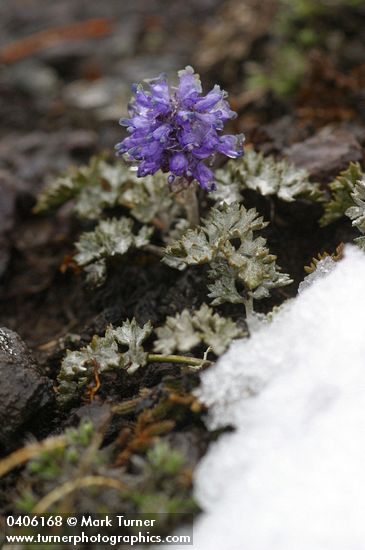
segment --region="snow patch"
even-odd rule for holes
[[[236,341],[215,367],[203,373],[200,397],[211,409],[209,422],[211,429],[233,424],[237,431],[222,436],[211,448],[198,469],[196,477],[196,496],[205,512],[197,522],[194,532],[194,549],[200,550],[365,550],[365,255],[353,247],[346,247],[344,259],[322,278],[317,278],[294,299],[281,309],[270,324],[265,324],[248,340]]]
[[[312,285],[318,279],[326,277],[336,266],[336,262],[331,256],[327,256],[319,261],[316,267],[315,271],[306,276],[299,286],[298,291],[299,294],[304,290]]]

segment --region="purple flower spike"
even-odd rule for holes
[[[220,135],[227,121],[236,117],[236,113],[232,111],[226,98],[227,94],[216,85],[206,96],[202,95],[202,89],[199,75],[195,74],[193,68],[189,66],[179,72],[179,86],[170,90],[165,74],[148,82],[149,90],[145,90],[141,84],[133,86],[134,95],[129,110],[130,119],[121,119],[120,124],[127,127],[129,135],[120,143],[116,145],[117,155],[125,155],[126,160],[138,162],[138,177],[155,174],[159,169],[166,173],[170,172],[169,183],[173,182],[175,177],[183,177],[189,182],[196,180],[203,189],[210,191],[215,188],[214,173],[206,164],[211,164],[217,152],[232,158],[237,158],[243,155],[244,135]]]

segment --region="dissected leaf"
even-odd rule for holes
[[[214,353],[219,357],[227,348],[232,340],[247,335],[244,331],[238,327],[234,321],[230,318],[221,316],[213,311],[210,307],[205,304],[203,304],[199,310],[194,313],[193,320],[194,327],[201,332],[203,341],[206,345],[211,347]]]
[[[78,351],[71,351],[67,350],[66,355],[61,364],[61,369],[58,378],[59,383],[58,392],[59,401],[63,404],[67,403],[71,399],[81,391],[83,387],[90,383],[93,378],[96,371],[99,373],[118,368],[124,368],[124,360],[123,355],[119,353],[118,346],[111,329],[108,328],[104,337],[94,336],[90,344]]]
[[[287,202],[292,202],[297,199],[322,200],[323,195],[318,184],[310,181],[308,172],[295,166],[284,159],[277,161],[272,156],[264,157],[262,153],[258,153],[253,150],[247,150],[244,157],[238,160],[230,161],[216,173],[217,190],[210,195],[219,204],[225,202],[229,204],[236,201],[240,201],[242,192],[246,189],[254,190],[264,196],[271,196],[275,195],[280,199]]]
[[[332,196],[331,200],[324,206],[325,213],[320,220],[320,225],[323,227],[343,217],[348,209],[353,205],[353,200],[351,195],[355,188],[357,181],[361,179],[363,174],[361,167],[359,163],[352,162],[346,170],[340,173],[337,177],[329,186]]]
[[[77,176],[69,174],[60,177],[53,183],[45,188],[39,196],[36,204],[33,210],[35,214],[42,214],[55,209],[67,202],[79,194],[85,183],[84,179]]]
[[[358,247],[365,251],[365,236],[361,236],[354,239],[354,241]]]
[[[220,249],[224,247],[227,240],[232,239],[239,238],[243,240],[250,232],[262,229],[268,225],[258,214],[255,209],[251,209],[247,210],[242,206],[237,203],[233,203],[229,205],[225,204],[220,209],[216,208],[212,208],[209,212],[207,218],[203,220],[202,224],[205,232],[208,237],[210,246],[215,249]]]
[[[219,258],[211,263],[211,268],[208,273],[209,278],[214,281],[214,282],[207,285],[210,292],[208,296],[213,299],[212,305],[220,305],[227,302],[230,303],[244,303],[244,298],[238,291],[236,287],[237,272],[229,266],[225,260]]]
[[[363,233],[365,233],[365,180],[363,179],[357,182],[351,195],[352,203],[356,206],[351,206],[346,210],[346,214],[352,221],[352,225],[356,227]]]
[[[144,366],[147,362],[148,355],[144,350],[142,344],[145,339],[150,335],[153,329],[152,325],[150,321],[142,327],[139,326],[134,318],[130,321],[128,320],[124,322],[122,326],[112,330],[113,336],[118,343],[128,347],[128,351],[124,352],[124,360],[127,372],[132,373],[136,371],[140,366]]]
[[[340,243],[336,248],[335,252],[331,254],[327,252],[317,254],[317,257],[313,257],[311,262],[309,266],[305,266],[304,269],[307,274],[310,274],[315,272],[319,263],[329,257],[335,262],[339,261],[343,259],[344,249],[344,243]]]
[[[249,297],[260,299],[269,295],[269,289],[290,284],[292,282],[288,275],[282,274],[276,264],[276,257],[270,254],[266,246],[266,240],[261,237],[254,238],[254,232],[262,229],[267,225],[254,209],[246,210],[243,205],[237,203],[225,204],[220,208],[212,208],[200,227],[186,232],[180,240],[172,243],[167,247],[164,261],[174,267],[174,261],[188,265],[193,265],[209,263],[211,268],[207,275],[213,282],[208,285],[213,306],[226,302],[237,303],[246,303]],[[243,294],[237,290],[237,282],[244,286]]]
[[[115,340],[114,332],[112,328],[108,327],[103,338],[96,335],[92,338],[90,344],[86,346],[85,350],[89,357],[89,360],[95,361],[100,372],[124,366],[124,362],[123,358],[118,351],[118,346]]]
[[[143,341],[152,333],[152,326],[150,321],[141,328],[133,318],[124,322],[121,326],[116,328],[108,327],[103,337],[95,335],[89,344],[77,351],[71,351],[67,350],[66,355],[62,362],[58,380],[59,384],[58,391],[58,397],[61,404],[66,404],[78,395],[82,389],[92,381],[97,374],[120,369],[126,370],[130,375],[140,367],[147,363],[147,354],[143,348]]]
[[[175,317],[168,316],[163,326],[156,329],[158,339],[155,343],[154,347],[155,351],[165,354],[170,354],[177,350],[183,352],[189,351],[199,344],[201,340],[200,335],[195,330],[193,325],[191,313],[186,309],[174,316]]]
[[[81,219],[99,219],[105,209],[120,205],[130,209],[132,217],[143,223],[150,223],[155,220],[159,220],[158,224],[163,232],[168,230],[183,214],[183,209],[174,198],[168,185],[166,175],[160,174],[143,178],[138,178],[135,172],[121,161],[108,162],[103,155],[92,158],[88,165],[78,168],[72,167],[68,174],[60,178],[53,184],[45,188],[39,197],[35,209],[35,213],[43,213],[54,209],[74,198],[74,211]]]
[[[163,260],[163,262],[175,268],[174,262],[178,259],[188,265],[203,264],[209,262],[212,258],[212,250],[203,229],[200,228],[196,230],[189,229],[182,237],[179,241],[175,241],[167,246]]]
[[[74,209],[78,216],[89,219],[97,219],[105,208],[114,206],[118,203],[118,199],[122,189],[129,181],[135,177],[126,165],[120,162],[108,163],[105,159],[103,155],[91,158],[89,165],[78,168],[72,167],[67,174],[43,190],[34,209],[36,213],[43,213],[55,209],[71,199],[75,199],[75,204]]]
[[[156,330],[158,338],[155,344],[155,350],[165,354],[170,354],[176,351],[186,352],[191,350],[200,343],[210,346],[215,354],[219,356],[225,351],[232,340],[245,334],[230,318],[221,317],[205,304],[203,304],[200,309],[192,313],[185,309],[173,317],[167,317],[165,324]]]
[[[182,209],[174,199],[166,180],[166,175],[162,174],[155,175],[142,178],[133,177],[123,190],[119,197],[119,204],[130,208],[132,215],[138,220],[143,223],[149,223],[155,219],[161,220],[161,225],[168,229],[171,225],[182,213]]]
[[[118,203],[121,192],[134,176],[130,171],[127,166],[120,162],[116,162],[111,164],[100,158],[95,157],[88,166],[80,169],[86,182],[77,198],[74,208],[75,212],[80,218],[87,219],[98,219],[101,215],[104,209],[115,207]]]
[[[103,283],[106,275],[106,262],[107,258],[125,255],[131,248],[140,248],[148,244],[150,238],[153,232],[153,228],[144,225],[137,234],[133,234],[133,221],[129,218],[124,217],[119,219],[114,218],[100,221],[92,232],[86,232],[81,235],[79,240],[75,245],[77,252],[74,258],[75,262],[80,266],[84,268],[87,274],[87,281],[95,286]]]
[[[357,182],[351,195],[352,203],[356,206],[352,206],[346,210],[346,214],[352,221],[352,225],[357,228],[363,234],[365,234],[365,180],[363,178]],[[365,236],[361,236],[354,239],[354,241],[361,249],[365,250]]]
[[[209,197],[214,200],[217,206],[223,205],[223,203],[230,204],[236,202],[242,202],[243,197],[240,191],[240,182],[236,175],[234,168],[234,164],[230,160],[225,167],[217,170],[215,174],[216,189],[210,193]]]

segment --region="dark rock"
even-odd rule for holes
[[[282,152],[285,148],[289,147],[294,143],[301,142],[309,136],[307,129],[300,125],[294,117],[290,115],[286,115],[267,124],[255,126],[252,135],[247,136],[249,141],[253,141],[256,147],[265,154],[277,154]]]
[[[27,423],[46,405],[52,401],[52,390],[50,381],[39,374],[26,346],[17,333],[5,328],[0,328],[0,443],[5,444],[19,432],[23,426]]]
[[[347,168],[351,161],[360,161],[362,158],[362,151],[359,143],[352,133],[344,129],[329,127],[325,127],[315,135],[302,142],[294,144],[285,151],[286,157],[296,165],[301,168],[306,168],[312,177],[322,181],[335,176],[341,171]]]

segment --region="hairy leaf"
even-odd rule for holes
[[[355,188],[357,181],[361,179],[363,174],[361,167],[359,163],[352,162],[346,170],[340,173],[337,177],[329,186],[332,195],[331,200],[323,206],[325,211],[320,221],[320,225],[323,227],[340,219],[344,216],[346,212],[353,204],[353,200],[351,195]]]
[[[189,229],[182,237],[179,241],[175,241],[167,246],[163,260],[167,264],[174,267],[174,262],[176,259],[189,265],[203,264],[209,262],[212,258],[213,252],[211,248],[206,235],[202,228],[195,230]]]
[[[152,228],[143,226],[137,234],[133,234],[133,221],[129,218],[124,217],[120,219],[113,218],[101,221],[93,231],[83,233],[78,241],[75,245],[77,252],[74,258],[78,265],[85,268],[88,284],[99,285],[104,282],[106,274],[106,262],[107,258],[125,255],[131,248],[140,248],[148,244],[150,238],[153,232]]]
[[[174,267],[174,260],[187,265],[210,264],[211,268],[208,273],[209,279],[214,282],[208,284],[213,305],[218,305],[225,302],[238,303],[247,303],[248,298],[260,299],[268,296],[271,288],[287,285],[292,282],[288,275],[281,274],[276,262],[276,257],[270,254],[266,246],[266,241],[261,237],[254,237],[254,232],[263,229],[267,224],[257,213],[255,209],[246,210],[243,205],[237,203],[225,204],[220,209],[212,208],[200,227],[186,232],[180,240],[172,243],[167,247],[164,261]],[[243,294],[237,288],[238,282],[243,289]]]
[[[252,150],[247,150],[244,157],[238,160],[230,161],[216,173],[217,190],[210,195],[219,204],[225,202],[229,204],[236,201],[240,201],[242,197],[242,192],[246,189],[254,190],[264,196],[270,196],[275,195],[280,199],[287,202],[292,202],[297,199],[322,200],[323,195],[318,184],[309,181],[309,175],[306,170],[298,168],[285,160],[276,161],[272,156],[264,157],[262,153],[257,153]]]
[[[104,337],[95,335],[89,344],[78,351],[71,351],[67,350],[66,355],[62,362],[58,380],[59,384],[58,391],[58,397],[61,404],[66,404],[78,395],[83,388],[87,385],[100,373],[121,369],[126,370],[130,375],[140,367],[145,365],[147,361],[147,354],[144,350],[142,344],[152,331],[152,325],[148,323],[141,327],[133,320],[124,322],[120,328],[107,327]]]
[[[208,296],[213,299],[212,305],[220,305],[227,302],[230,303],[244,303],[244,298],[238,291],[236,287],[237,275],[237,271],[230,267],[225,260],[219,258],[211,263],[211,268],[208,273],[209,278],[214,281],[214,282],[207,285],[210,292]]]
[[[215,174],[216,189],[209,194],[209,198],[215,201],[216,205],[219,206],[223,205],[224,203],[229,204],[236,202],[242,202],[243,197],[240,191],[240,182],[237,176],[234,168],[235,164],[230,160],[225,167],[217,170]]]
[[[131,180],[134,176],[127,167],[123,163],[117,162],[111,164],[99,157],[95,157],[88,166],[80,169],[86,182],[81,191],[75,203],[75,212],[80,218],[89,219],[99,219],[104,209],[115,207],[118,203],[120,194],[124,188]]]
[[[365,180],[363,178],[357,182],[351,195],[352,203],[354,205],[347,209],[346,214],[352,221],[352,225],[357,228],[363,234],[365,234]],[[354,241],[361,249],[365,250],[365,236],[361,236],[354,239]]]
[[[58,392],[58,396],[60,403],[65,404],[76,395],[80,392],[83,387],[90,383],[96,373],[104,372],[116,368],[122,368],[124,365],[123,355],[118,352],[118,346],[110,329],[107,329],[104,337],[94,336],[90,344],[78,351],[71,351],[67,350],[66,355],[62,362],[60,372],[58,378],[59,383]]]
[[[205,304],[199,309],[192,314],[186,309],[172,317],[167,317],[165,324],[156,330],[158,338],[155,344],[155,350],[165,354],[169,354],[175,351],[186,352],[191,350],[196,346],[201,343],[211,347],[213,352],[218,356],[224,352],[233,339],[246,335],[230,318],[223,318]]]
[[[55,182],[45,188],[39,196],[36,204],[33,210],[35,214],[42,214],[55,209],[67,202],[79,194],[85,183],[84,179],[75,174],[73,175],[69,174],[57,178]]]
[[[118,203],[118,199],[121,191],[128,182],[135,177],[126,165],[120,162],[116,162],[111,164],[106,161],[103,155],[97,157],[93,157],[88,165],[78,168],[72,167],[66,175],[55,181],[55,183],[45,188],[38,198],[38,201],[34,209],[36,213],[42,213],[53,210],[72,199],[76,199],[74,209],[78,216],[89,219],[97,219],[105,208],[114,206]]]
[[[247,335],[244,331],[238,327],[234,321],[230,318],[221,316],[213,312],[213,310],[205,304],[203,304],[193,317],[193,322],[195,329],[199,330],[202,335],[202,339],[205,344],[211,347],[214,353],[218,356],[222,354],[228,347],[232,340]]]
[[[200,335],[195,330],[193,325],[191,313],[186,309],[174,316],[175,317],[168,316],[163,326],[156,329],[158,339],[155,343],[154,347],[155,351],[165,354],[170,354],[177,350],[183,352],[189,351],[199,344],[201,340]]]
[[[352,206],[347,209],[346,214],[352,221],[352,225],[356,227],[363,233],[365,233],[365,180],[363,179],[357,182],[351,195],[352,203],[356,206]]]
[[[112,330],[113,336],[118,343],[129,348],[124,354],[124,362],[128,373],[134,373],[140,366],[144,366],[147,362],[148,355],[144,350],[142,344],[145,339],[150,335],[153,329],[151,322],[146,323],[143,327],[139,327],[139,326],[134,318],[130,321],[128,320],[124,322],[122,326]]]
[[[143,223],[149,223],[156,219],[160,220],[160,224],[161,228],[167,230],[171,225],[182,213],[182,209],[174,199],[173,194],[171,193],[164,174],[157,174],[153,176],[148,176],[141,178],[134,177],[124,188],[119,197],[119,204],[125,206],[131,210],[131,214],[139,221]]]
[[[43,213],[54,209],[74,198],[74,211],[81,219],[99,219],[105,209],[120,205],[130,209],[132,217],[143,223],[155,222],[163,232],[167,232],[170,228],[183,214],[183,209],[174,198],[167,183],[166,176],[162,174],[137,179],[136,173],[121,161],[108,162],[102,154],[91,159],[89,165],[78,168],[71,168],[68,174],[59,179],[53,184],[45,188],[39,197],[34,212]]]

